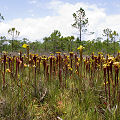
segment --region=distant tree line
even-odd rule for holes
[[[23,48],[22,47],[23,44],[28,44],[30,48],[30,51],[34,53],[54,53],[54,54],[59,51],[68,53],[72,51],[77,52],[77,48],[81,45],[82,45],[85,47],[84,52],[86,54],[91,54],[91,52],[102,52],[106,53],[113,54],[115,55],[118,50],[120,50],[119,38],[119,34],[114,30],[113,32],[111,29],[107,28],[103,30],[103,38],[99,37],[95,39],[86,41],[82,38],[83,33],[87,33],[88,18],[86,18],[85,10],[82,8],[79,9],[79,10],[74,13],[73,12],[74,23],[71,25],[75,28],[78,29],[79,33],[79,37],[75,38],[74,36],[70,36],[64,37],[62,36],[60,31],[56,30],[55,30],[48,36],[44,37],[42,42],[37,40],[33,42],[30,41],[26,38],[21,39],[23,40],[19,40],[17,39],[20,34],[20,32],[14,28],[10,28],[8,31],[8,34],[11,35],[11,39],[9,41],[5,36],[1,36],[0,39],[0,52],[4,51],[13,52],[17,52],[21,51],[25,52],[25,49]],[[4,20],[4,18],[0,13],[0,21]],[[94,34],[94,32],[90,32],[89,35],[92,34]]]
[[[86,41],[84,40],[83,40],[80,42],[79,38],[75,38],[74,36],[70,36],[64,37],[61,35],[60,31],[56,30],[53,31],[50,36],[46,37],[43,38],[43,42],[37,40],[33,42],[30,41],[26,38],[21,39],[23,40],[15,40],[17,39],[12,40],[8,40],[5,36],[1,36],[0,39],[0,51],[7,51],[9,52],[13,50],[13,51],[17,52],[21,51],[25,52],[25,49],[23,48],[22,47],[23,44],[28,44],[30,47],[30,51],[33,53],[55,53],[59,51],[63,52],[67,52],[68,53],[72,51],[77,52],[77,48],[79,45],[83,45],[85,47],[84,52],[86,54],[91,54],[93,51],[97,53],[98,52],[102,52],[112,54],[116,54],[119,49],[120,51],[120,47],[118,35],[116,31],[111,31],[108,36],[108,29],[105,29],[103,32],[103,38],[99,37],[95,39]],[[12,49],[12,45],[13,43],[13,47]],[[109,30],[110,31],[110,28]]]

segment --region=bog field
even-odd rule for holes
[[[55,55],[51,54],[47,56],[44,55],[40,56],[36,54],[29,53],[29,48],[28,44],[23,46],[27,49],[26,54],[22,54],[22,52],[15,56],[11,56],[7,53],[3,53],[0,58],[0,116],[1,120],[92,120],[120,120],[120,85],[119,78],[120,56],[119,51],[115,57],[108,55],[103,55],[103,53],[98,53],[96,56],[93,52],[91,55],[83,55],[83,46],[78,47],[79,53],[70,52],[69,54],[58,52],[57,51]]]

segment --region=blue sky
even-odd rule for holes
[[[0,11],[3,15],[5,17],[6,21],[9,20],[16,19],[14,18],[19,18],[36,17],[40,17],[51,16],[56,14],[55,11],[53,11],[48,8],[49,4],[52,1],[50,0],[0,0]],[[110,15],[111,14],[120,14],[120,0],[60,0],[67,3],[69,3],[74,4],[78,2],[82,2],[91,4],[95,4],[99,7],[105,8],[105,10],[106,14]]]
[[[72,13],[76,11],[78,8],[83,7],[86,11],[89,21],[90,25],[88,29],[90,30],[88,31],[95,31],[96,35],[92,36],[91,39],[97,36],[99,31],[99,35],[104,27],[110,27],[111,29],[115,29],[119,31],[118,24],[120,20],[120,0],[0,0],[0,13],[4,16],[5,20],[1,23],[0,33],[3,35],[7,35],[7,29],[10,27],[16,27],[21,33],[21,37],[26,37],[32,40],[38,39],[40,40],[44,37],[50,34],[54,29],[58,29],[62,32],[64,36],[69,35],[73,35],[75,30],[75,32],[77,32],[75,29],[71,28],[71,23],[73,23]],[[95,30],[96,25],[98,29]],[[38,33],[42,33],[39,36]],[[110,24],[115,23],[112,25]]]

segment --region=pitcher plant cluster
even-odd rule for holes
[[[86,89],[89,87],[94,90],[95,89],[101,89],[101,92],[97,92],[99,93],[99,103],[98,108],[107,109],[109,108],[109,110],[113,109],[113,107],[117,106],[116,114],[118,113],[119,109],[120,97],[119,80],[120,56],[119,51],[116,57],[111,56],[107,54],[108,55],[103,55],[103,53],[98,52],[98,56],[93,53],[89,56],[85,56],[83,55],[84,47],[82,46],[78,47],[79,53],[80,54],[77,54],[73,52],[71,52],[67,55],[66,53],[56,52],[56,55],[50,54],[49,56],[45,56],[45,55],[40,56],[36,54],[29,53],[29,45],[25,44],[22,47],[26,49],[27,54],[23,54],[21,51],[18,56],[10,56],[6,54],[8,53],[3,53],[0,59],[0,73],[1,87],[3,91],[9,88],[16,86],[19,88],[18,94],[20,95],[22,100],[26,95],[26,91],[28,96],[34,95],[32,96],[37,97],[38,97],[39,91],[39,84],[41,80],[49,92],[53,86],[54,82],[59,89],[63,89],[63,90],[71,88],[73,92],[75,88],[77,89],[79,94],[80,93],[85,94]],[[11,90],[11,98],[13,95],[15,90]],[[70,81],[72,81],[72,84],[69,84]],[[79,100],[78,103],[80,102]]]

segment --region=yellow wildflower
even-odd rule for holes
[[[104,54],[102,52],[98,52],[98,54]]]
[[[6,72],[10,73],[11,72],[10,69],[6,69]]]
[[[70,64],[68,64],[68,67],[70,67]]]
[[[51,53],[50,55],[53,56],[55,54]]]
[[[80,62],[80,58],[78,58],[78,62]]]
[[[106,83],[107,84],[108,84],[108,80]],[[105,83],[103,84],[105,85]]]
[[[3,54],[7,54],[7,52],[6,51],[2,51]]]
[[[107,68],[107,64],[105,64],[104,63],[103,68]]]
[[[113,65],[115,66],[119,66],[120,64],[119,62],[114,62]]]
[[[21,47],[26,48],[30,45],[24,44],[22,44],[24,45]]]
[[[57,52],[55,53],[60,54],[62,52]]]
[[[37,66],[33,65],[34,68]]]
[[[74,70],[70,67],[67,68],[71,71]]]
[[[27,67],[27,64],[24,64],[24,67]]]
[[[81,45],[76,49],[81,50],[85,48]]]
[[[75,73],[78,75],[78,71],[76,69]]]
[[[42,60],[47,60],[47,58],[42,58]]]
[[[18,78],[20,78],[20,74],[18,74]]]
[[[73,52],[68,52],[71,54],[73,54]]]
[[[79,66],[79,63],[77,61],[76,65]]]
[[[108,57],[108,60],[114,60],[114,57]]]

